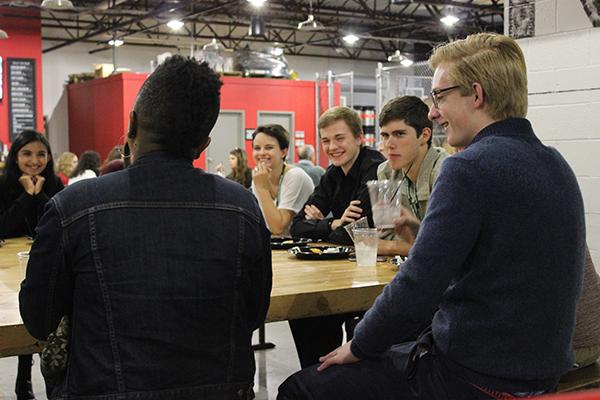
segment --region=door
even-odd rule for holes
[[[231,171],[228,160],[229,152],[235,148],[239,148],[244,149],[244,126],[245,116],[244,111],[230,110],[221,110],[216,123],[210,135],[211,139],[211,143],[208,148],[206,154],[206,168],[207,172],[215,173],[217,165],[222,164],[225,168],[225,175],[229,174]]]
[[[289,134],[289,140],[290,144],[286,161],[291,164],[295,163],[295,152],[294,137],[295,135],[294,112],[261,111],[258,111],[257,122],[258,120],[258,125],[274,124],[278,124],[284,127]]]

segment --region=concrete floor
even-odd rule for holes
[[[257,400],[275,400],[279,384],[300,367],[292,337],[287,322],[279,322],[266,325],[266,340],[277,345],[274,349],[255,351],[257,369],[254,388]],[[0,358],[0,400],[15,400],[14,387],[17,364],[17,357]],[[39,368],[39,358],[34,356],[34,364],[32,375],[34,390],[37,400],[46,400],[44,384]],[[254,343],[258,342],[257,334],[255,333]]]

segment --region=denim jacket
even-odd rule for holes
[[[27,329],[34,337],[43,340],[55,329],[63,315],[71,315],[72,326],[68,366],[63,382],[54,389],[51,398],[87,399],[245,399],[251,391],[255,369],[251,333],[263,323],[268,309],[272,278],[269,235],[254,196],[240,185],[194,168],[189,161],[158,152],[142,156],[128,169],[74,184],[51,199],[38,226],[38,237],[32,247],[26,278],[20,287],[20,311]]]

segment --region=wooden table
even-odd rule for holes
[[[344,260],[318,261],[305,261],[296,259],[285,251],[275,250],[273,254],[273,287],[271,295],[271,302],[266,321],[271,322],[305,317],[327,315],[368,309],[384,287],[395,275],[397,268],[390,264],[379,264],[375,267],[357,267],[355,262]],[[30,250],[31,244],[26,238],[7,239],[4,246],[0,248],[0,357],[39,352],[41,348],[39,342],[27,333],[21,321],[18,306],[18,293],[22,275],[17,256],[17,252]]]
[[[271,303],[267,317],[268,322],[334,314],[346,312],[367,310],[381,292],[383,288],[396,274],[398,268],[391,264],[380,263],[375,267],[357,267],[356,262],[346,260],[312,261],[299,260],[290,255],[286,251],[274,250],[272,259],[273,269],[273,287],[271,295]]]
[[[39,342],[28,334],[22,323],[19,312],[18,295],[20,283],[23,277],[23,271],[19,265],[17,253],[23,251],[29,251],[32,241],[23,238],[17,239],[9,239],[0,249],[0,357],[11,356],[21,354],[29,354],[41,351],[42,347]]]

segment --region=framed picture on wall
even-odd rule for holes
[[[534,0],[509,0],[509,36],[515,39],[530,37],[535,36],[535,4]]]
[[[7,58],[7,65],[8,107],[9,129],[9,136],[11,141],[15,138],[17,134],[23,130],[36,128],[36,87],[35,64],[35,59]]]

